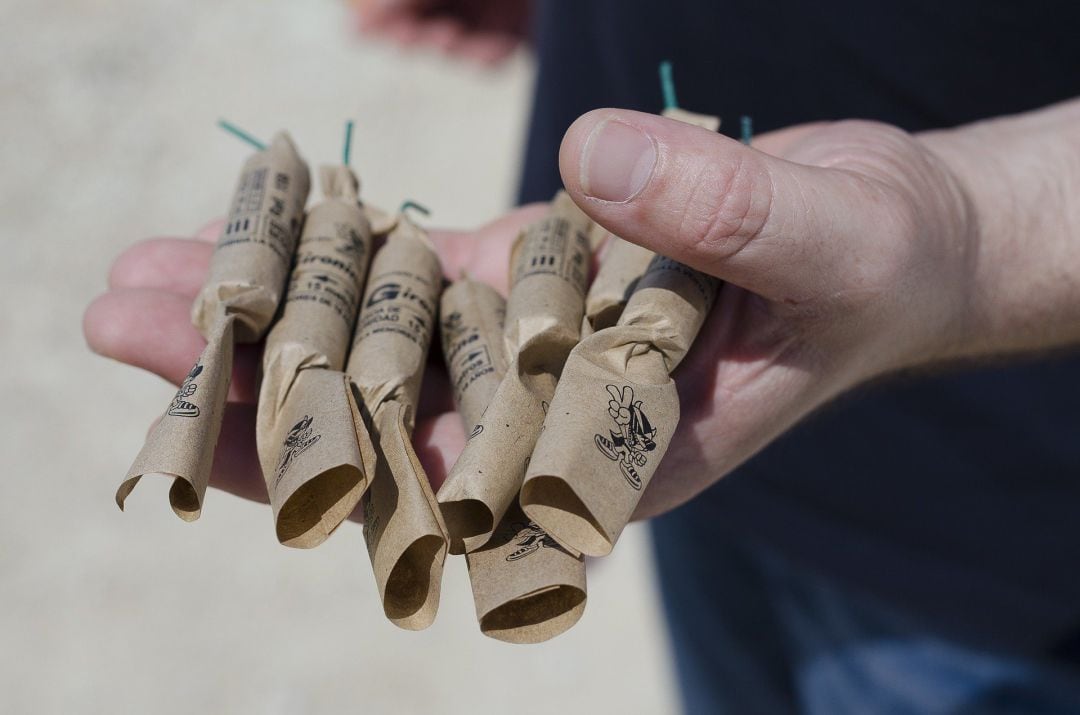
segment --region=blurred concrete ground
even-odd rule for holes
[[[3,144],[0,192],[3,243],[1,333],[3,343],[0,514],[0,711],[81,713],[292,712],[670,712],[674,706],[669,656],[658,614],[644,530],[630,528],[613,557],[593,565],[587,611],[576,629],[543,646],[510,646],[484,638],[477,629],[463,560],[449,563],[438,622],[422,634],[400,631],[383,619],[359,528],[350,523],[321,548],[305,553],[276,544],[268,509],[212,490],[202,520],[188,526],[168,511],[163,481],[142,484],[123,515],[113,505],[112,493],[172,390],[160,379],[88,354],[80,333],[81,311],[104,286],[108,264],[126,245],[150,235],[184,235],[225,209],[238,166],[248,150],[212,126],[223,115],[263,137],[287,126],[312,164],[338,157],[344,118],[358,120],[354,154],[369,200],[389,206],[409,196],[430,205],[439,225],[467,227],[494,217],[512,202],[532,68],[524,55],[491,73],[429,55],[408,55],[356,39],[339,1],[235,0],[200,4],[142,0],[7,0],[0,30],[0,128]]]

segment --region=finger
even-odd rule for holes
[[[391,17],[401,13],[400,3],[393,0],[353,0],[353,10],[356,20],[356,28],[362,32],[376,32],[382,29]]]
[[[424,373],[422,385],[417,407],[417,418],[420,419],[452,411],[454,407],[451,394],[452,390],[447,373],[441,362],[433,363],[430,360]]]
[[[415,42],[420,45],[424,45],[443,52],[451,51],[462,39],[466,28],[460,21],[450,17],[435,16],[425,20],[419,25]]]
[[[465,435],[459,414],[455,412],[446,412],[432,418],[418,421],[413,439],[415,451],[423,466],[432,485],[433,490],[437,491],[445,480],[449,470],[460,454],[465,444]]]
[[[255,434],[256,408],[253,404],[228,403],[224,412],[221,430],[214,456],[210,485],[244,498],[264,503],[268,502],[267,489],[262,474],[257,451]]]
[[[195,234],[195,238],[202,241],[216,242],[219,238],[225,223],[226,219],[222,217],[209,222],[201,227]]]
[[[125,250],[114,262],[109,272],[108,283],[110,289],[146,288],[174,293],[192,299],[198,294],[206,277],[214,248],[212,244],[200,240],[172,238],[158,238],[139,242]]]
[[[415,45],[419,38],[421,29],[421,21],[411,13],[395,13],[392,17],[388,17],[379,30],[380,34],[404,46]]]
[[[693,347],[673,375],[680,398],[680,422],[658,472],[647,489],[635,513],[635,519],[647,518],[671,510],[705,489],[752,456],[818,406],[843,390],[845,369],[836,362],[823,359],[785,319],[771,320],[767,314],[769,308],[759,297],[730,284],[725,284]]]
[[[461,58],[487,66],[494,66],[510,56],[520,43],[520,39],[504,33],[484,32],[470,32],[459,40],[451,49],[452,54]]]
[[[614,234],[776,300],[800,300],[830,287],[824,273],[835,270],[846,249],[841,239],[873,228],[872,222],[862,220],[866,199],[857,176],[850,173],[800,165],[775,158],[713,132],[662,117],[630,111],[604,109],[584,114],[567,130],[560,152],[560,168],[567,190],[586,213]]]
[[[207,343],[190,322],[191,300],[175,294],[147,289],[120,289],[99,296],[88,308],[84,316],[83,329],[89,347],[96,353],[152,372],[175,384],[179,384],[188,373]],[[257,363],[261,347],[254,345],[237,345],[234,354],[234,365],[229,400],[254,403],[257,396]]]
[[[538,203],[521,207],[472,232],[433,231],[430,235],[438,251],[445,275],[450,280],[458,280],[465,275],[493,286],[503,295],[507,294],[509,255],[514,239],[525,226],[543,217],[548,209],[546,204]]]
[[[814,122],[784,128],[754,136],[752,142],[753,148],[776,157],[786,157],[790,147],[798,143],[827,126],[828,122]]]

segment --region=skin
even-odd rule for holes
[[[854,121],[800,126],[756,137],[753,149],[708,131],[652,115],[609,109],[589,112],[569,127],[560,151],[560,168],[568,192],[589,215],[612,232],[723,279],[717,304],[676,376],[683,406],[679,430],[639,507],[639,518],[659,514],[693,497],[813,411],[849,389],[897,371],[1060,348],[1080,343],[1080,100],[1041,110],[941,132],[913,135],[887,125]],[[83,326],[89,346],[102,355],[146,369],[179,384],[205,343],[189,322],[190,305],[205,276],[218,227],[211,225],[193,238],[158,238],[138,243],[118,258],[109,276],[109,290],[88,307]],[[248,497],[266,500],[253,435],[257,346],[238,351],[230,405],[210,484]],[[605,201],[587,196],[591,133],[612,120],[643,130],[655,148],[656,162],[642,188],[629,201]],[[467,272],[505,292],[509,246],[520,227],[544,214],[542,205],[521,208],[474,232],[433,234],[448,277]],[[441,368],[433,364],[425,383],[416,436],[417,450],[437,489],[465,440]]]
[[[530,8],[529,0],[505,0],[495,3],[484,0],[352,0],[358,26],[363,34],[392,41],[404,46],[433,49],[461,59],[492,67],[508,58],[523,41],[527,33]]]

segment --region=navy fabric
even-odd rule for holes
[[[804,567],[881,600],[924,628],[971,645],[1074,663],[1080,659],[1080,358],[1065,356],[886,380],[847,396],[804,422],[695,501],[714,522],[772,548]],[[535,25],[539,70],[520,199],[547,200],[560,185],[556,153],[564,130],[582,112],[605,105],[657,112],[660,102],[656,64],[672,59],[681,106],[724,116],[724,132],[737,135],[739,114],[752,114],[759,132],[809,120],[855,117],[883,120],[914,131],[1031,109],[1080,95],[1080,4],[1072,0],[1033,4],[1010,0],[818,0],[723,0],[718,2],[606,0],[572,3],[551,1],[538,4]],[[722,564],[703,561],[665,566],[666,580],[723,579]]]
[[[993,653],[939,637],[876,599],[837,584],[734,532],[717,526],[706,504],[699,500],[680,512],[653,521],[654,543],[664,602],[669,612],[684,709],[689,713],[748,715],[845,715],[1070,715],[1080,712],[1080,678],[1059,666],[1036,659]],[[687,579],[685,564],[709,563],[711,567]]]

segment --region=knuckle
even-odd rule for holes
[[[127,287],[136,278],[148,246],[149,241],[143,240],[127,248],[114,259],[108,271],[107,278],[107,284],[110,289]]]
[[[692,253],[711,261],[724,261],[735,255],[751,241],[761,234],[768,220],[772,199],[771,185],[763,167],[752,158],[741,156],[730,162],[707,161],[698,172],[692,183],[677,229],[677,240]]]

